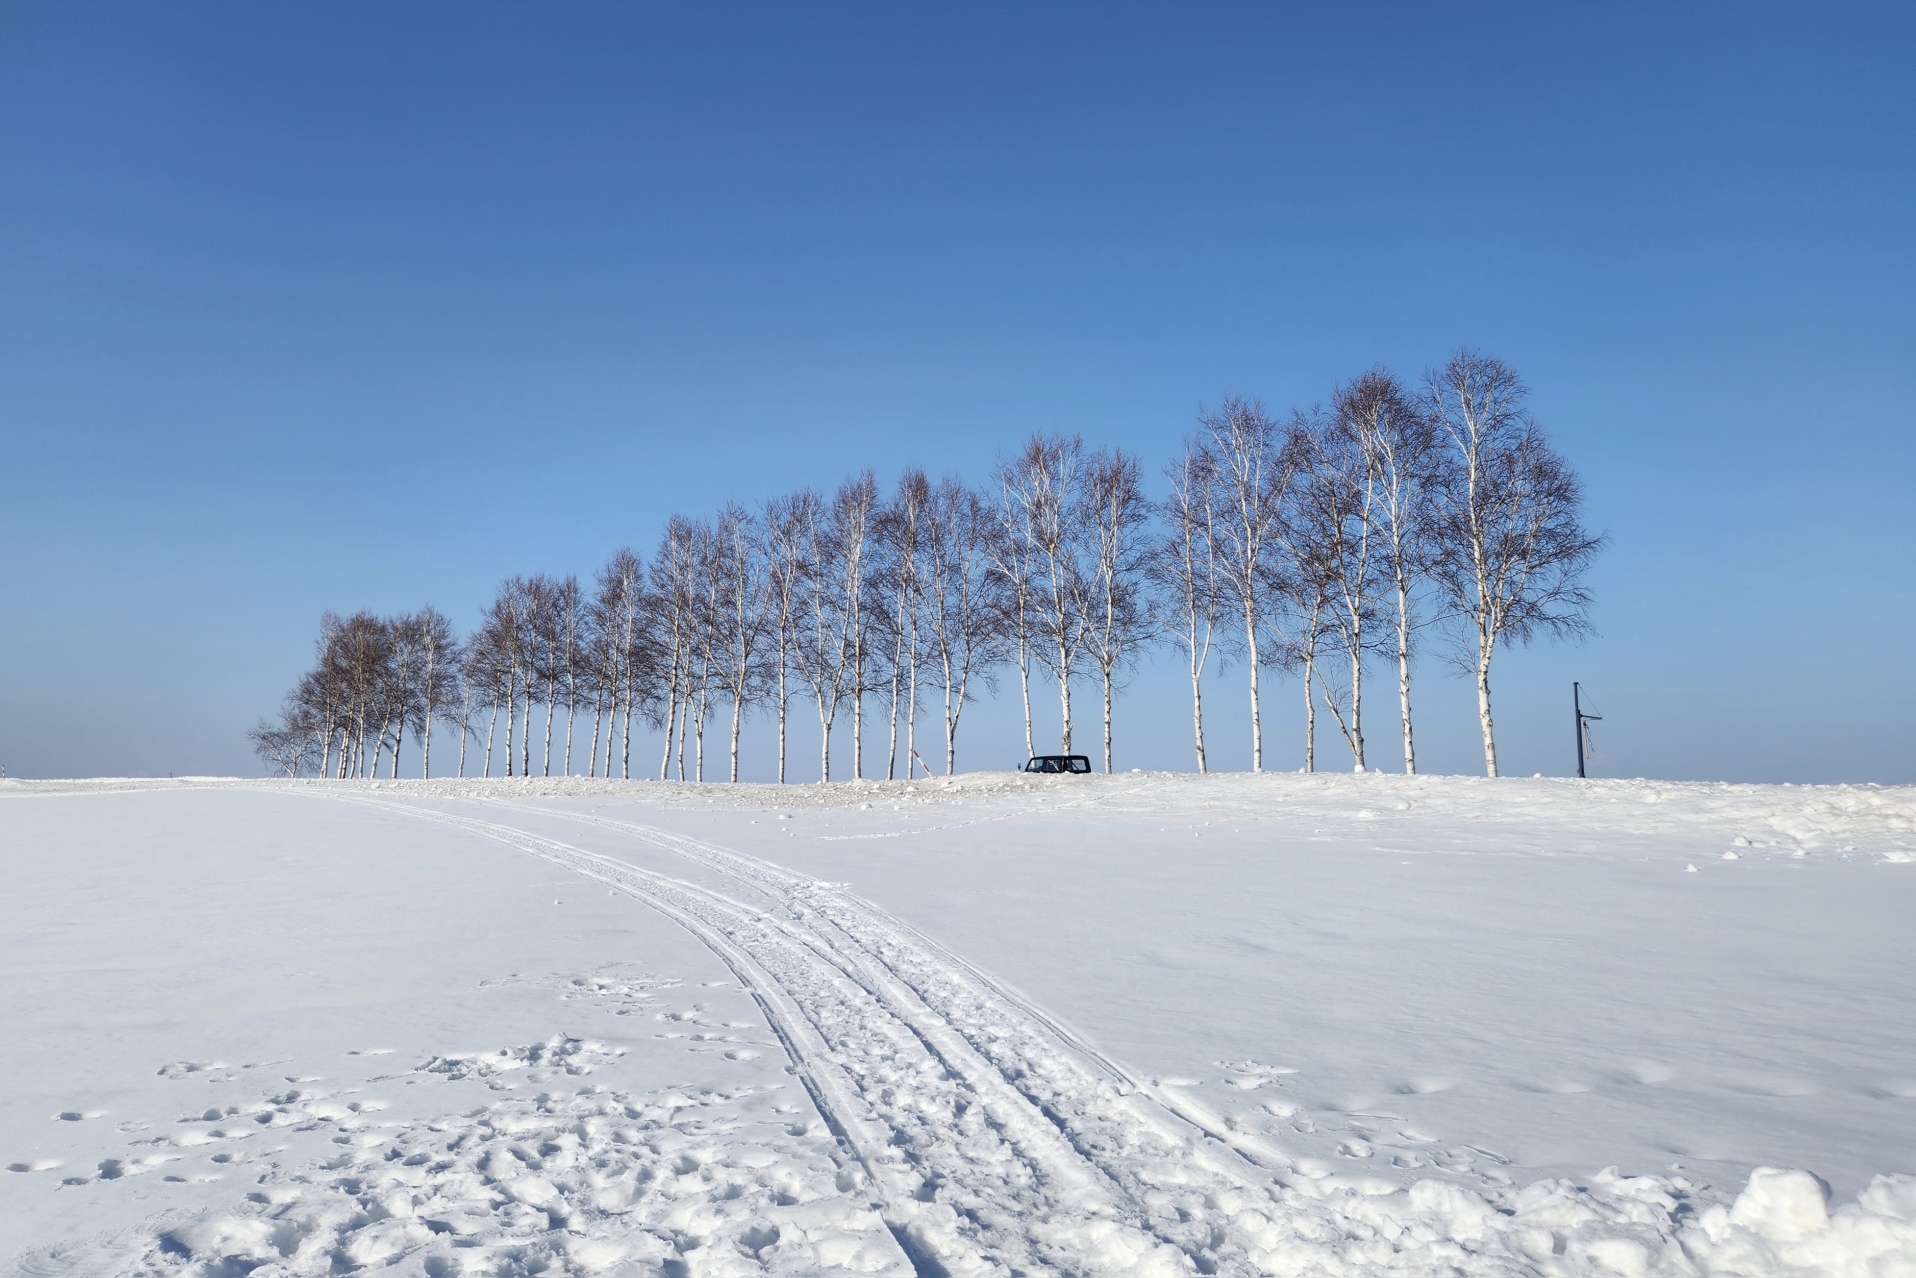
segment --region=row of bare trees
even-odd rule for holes
[[[621,549],[586,589],[574,577],[508,579],[463,645],[438,613],[325,619],[318,664],[253,740],[270,765],[290,774],[374,775],[389,752],[391,776],[409,732],[428,776],[433,726],[457,733],[464,776],[469,742],[484,742],[483,774],[490,775],[503,711],[505,774],[630,775],[633,718],[662,733],[658,776],[705,779],[706,730],[724,725],[730,779],[737,780],[743,719],[760,707],[776,720],[778,779],[785,782],[792,701],[817,710],[821,779],[831,778],[833,728],[849,714],[852,775],[864,777],[868,713],[887,719],[886,777],[918,762],[919,711],[930,702],[946,773],[954,770],[961,712],[1008,669],[1016,671],[1028,752],[1035,752],[1033,674],[1058,689],[1061,751],[1074,749],[1073,692],[1094,680],[1101,694],[1102,762],[1112,769],[1114,697],[1146,648],[1169,640],[1188,664],[1196,767],[1206,771],[1203,677],[1234,661],[1247,672],[1253,770],[1264,767],[1260,672],[1275,669],[1297,677],[1304,694],[1304,767],[1314,770],[1320,706],[1360,770],[1368,766],[1364,719],[1366,671],[1394,663],[1405,770],[1415,772],[1411,663],[1431,632],[1475,681],[1487,774],[1497,774],[1489,674],[1497,647],[1587,631],[1589,599],[1581,578],[1602,541],[1581,527],[1579,482],[1524,409],[1524,384],[1502,361],[1464,349],[1411,388],[1380,367],[1336,388],[1329,405],[1278,417],[1239,397],[1204,413],[1166,473],[1165,500],[1148,501],[1138,458],[1070,436],[1035,436],[981,487],[909,470],[888,494],[864,471],[826,495],[807,488],[750,509],[731,503],[708,520],[673,517],[649,563]]]
[[[1304,698],[1304,764],[1315,769],[1317,707],[1327,710],[1357,769],[1367,767],[1363,695],[1367,661],[1395,663],[1404,769],[1417,771],[1411,692],[1412,658],[1428,628],[1437,626],[1444,654],[1474,678],[1487,775],[1498,773],[1489,674],[1498,647],[1588,633],[1590,598],[1582,579],[1602,541],[1581,526],[1581,484],[1524,408],[1526,389],[1514,370],[1495,358],[1463,349],[1412,389],[1380,367],[1337,388],[1329,405],[1277,419],[1253,402],[1232,398],[1206,414],[1167,474],[1170,490],[1150,566],[1168,632],[1189,659],[1197,765],[1205,769],[1201,678],[1215,649],[1241,658],[1248,667],[1253,768],[1263,767],[1259,667],[1274,665],[1299,675]]]
[[[374,776],[389,755],[389,775],[397,777],[402,746],[409,731],[421,748],[423,774],[430,775],[431,727],[442,722],[460,724],[466,685],[464,674],[465,655],[447,618],[429,606],[416,613],[383,619],[365,611],[344,619],[329,613],[322,620],[318,662],[287,696],[278,723],[264,720],[247,734],[256,751],[274,770],[292,776],[308,770],[323,776]]]

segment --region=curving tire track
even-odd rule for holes
[[[866,1175],[880,1211],[921,1274],[1190,1272],[1188,1254],[1126,1190],[1080,1150],[946,1019],[924,1002],[890,966],[807,925],[817,915],[796,902],[786,918],[712,890],[512,826],[400,801],[339,796],[494,839],[635,896],[686,927],[721,958],[757,999],[812,1097],[851,1160]],[[722,849],[673,847],[762,891],[774,882]]]

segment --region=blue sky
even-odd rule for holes
[[[1381,360],[1411,378],[1460,343],[1495,351],[1526,374],[1538,417],[1586,479],[1590,521],[1613,538],[1594,575],[1600,636],[1583,647],[1510,651],[1493,672],[1506,771],[1569,771],[1569,681],[1581,678],[1605,712],[1598,769],[1610,775],[1811,781],[1916,780],[1912,647],[1912,107],[1907,9],[1834,8],[1234,7],[299,5],[20,5],[0,11],[0,750],[10,776],[255,771],[240,734],[304,668],[321,611],[438,606],[464,625],[506,573],[589,571],[621,543],[649,551],[667,514],[911,464],[978,477],[1033,429],[1077,431],[1163,462],[1201,404],[1238,391],[1285,410]],[[1119,719],[1119,765],[1188,767],[1187,715],[1174,666],[1141,668]],[[1432,659],[1418,671],[1426,767],[1478,769],[1471,688]],[[1247,767],[1240,672],[1213,681],[1215,763]],[[1022,748],[1008,700],[966,724],[967,765],[994,766]],[[1296,766],[1299,692],[1289,681],[1270,692],[1273,766]],[[1375,704],[1369,735],[1388,766],[1389,707]],[[747,773],[770,765],[757,728]]]

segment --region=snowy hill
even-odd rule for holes
[[[1916,1274],[1916,789],[1285,775],[1038,777],[987,773],[930,781],[779,787],[548,780],[396,782],[99,781],[0,783],[0,870],[7,885],[0,1058],[0,1255],[22,1274],[564,1273]]]

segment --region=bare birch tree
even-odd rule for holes
[[[1002,611],[992,596],[992,545],[995,532],[995,514],[982,495],[955,478],[947,477],[932,491],[927,504],[919,581],[931,676],[941,693],[946,776],[955,773],[955,738],[964,706],[971,697],[974,679],[989,684],[991,670],[1003,657]],[[1028,695],[1026,729],[1030,732]]]
[[[840,599],[840,586],[847,574],[841,571],[843,552],[835,532],[836,520],[822,501],[811,500],[796,515],[802,522],[798,534],[803,569],[799,578],[801,627],[793,649],[794,665],[811,692],[818,712],[821,735],[821,783],[830,781],[831,731],[852,679],[853,645],[850,629],[853,618]]]
[[[761,666],[770,636],[773,603],[760,528],[749,510],[730,502],[720,513],[715,524],[713,546],[713,577],[715,585],[715,656],[718,676],[733,706],[730,733],[730,781],[739,781],[739,744],[744,711],[760,694],[763,682]]]
[[[894,778],[897,765],[901,708],[904,716],[907,775],[911,773],[910,761],[915,755],[915,719],[918,700],[919,659],[922,653],[921,623],[923,586],[922,574],[932,489],[924,471],[913,468],[902,474],[893,499],[880,507],[875,525],[878,556],[873,597],[876,631],[882,636],[886,673],[885,694],[889,723],[886,779]]]
[[[570,776],[574,725],[576,720],[585,652],[585,615],[583,594],[576,575],[569,574],[553,584],[550,618],[548,625],[549,668],[557,677],[548,681],[548,714],[546,775],[550,775],[549,762],[552,714],[562,685],[567,711],[561,775]]]
[[[484,613],[480,633],[484,657],[493,691],[494,732],[502,693],[506,724],[505,758],[507,777],[514,776],[515,729],[522,689],[527,687],[530,674],[528,655],[530,648],[527,619],[527,584],[523,576],[504,580]],[[490,775],[491,736],[489,734],[487,775]],[[530,700],[528,693],[526,704],[527,722],[529,726]],[[525,756],[529,765],[529,746]]]
[[[296,777],[309,766],[314,765],[318,738],[308,710],[290,696],[282,708],[278,722],[263,718],[246,735],[255,752],[273,774],[289,778]]]
[[[829,544],[834,548],[838,578],[834,585],[834,602],[842,618],[841,627],[848,647],[848,694],[852,700],[854,778],[862,778],[863,704],[870,687],[871,619],[868,593],[871,585],[872,551],[879,504],[877,486],[869,469],[842,483],[827,512],[830,526]]]
[[[681,740],[694,652],[698,602],[697,532],[688,520],[674,515],[668,522],[650,571],[652,587],[646,618],[655,633],[653,640],[660,654],[664,691],[662,723],[664,743],[658,779],[668,780],[676,731]],[[683,752],[680,748],[680,772],[683,781]]]
[[[1330,596],[1325,555],[1313,539],[1314,525],[1305,477],[1311,465],[1314,442],[1299,430],[1295,416],[1277,453],[1277,467],[1285,477],[1270,531],[1267,556],[1261,571],[1267,623],[1272,639],[1265,652],[1266,665],[1300,674],[1304,706],[1304,772],[1315,771],[1315,736],[1321,657],[1324,645]]]
[[[1295,415],[1291,433],[1300,460],[1288,528],[1307,575],[1323,584],[1330,607],[1326,614],[1333,643],[1348,661],[1348,678],[1333,682],[1321,665],[1315,666],[1324,702],[1352,754],[1354,771],[1363,772],[1367,766],[1362,721],[1364,657],[1373,641],[1379,582],[1375,509],[1377,492],[1370,457],[1350,419],[1339,413],[1326,414],[1316,409]]]
[[[1034,436],[1009,465],[1001,468],[1001,485],[1014,509],[1010,540],[1025,545],[1008,548],[1007,559],[1021,559],[1031,572],[1029,594],[1035,655],[1060,688],[1061,753],[1072,753],[1073,727],[1071,692],[1085,653],[1092,575],[1087,569],[1087,532],[1083,512],[1086,460],[1082,438],[1075,436]]]
[[[717,536],[711,523],[695,522],[694,559],[696,570],[691,635],[693,668],[696,672],[695,686],[688,686],[688,695],[696,697],[691,701],[693,730],[694,780],[703,783],[703,736],[711,715],[711,697],[719,676],[718,663],[724,617],[721,610]],[[682,746],[684,722],[682,718]]]
[[[1258,402],[1231,395],[1215,411],[1201,413],[1198,420],[1199,454],[1212,488],[1210,504],[1216,518],[1220,594],[1236,614],[1240,628],[1238,640],[1245,655],[1249,681],[1253,771],[1263,770],[1262,730],[1259,673],[1267,658],[1259,649],[1267,602],[1268,562],[1282,504],[1289,486],[1290,469],[1281,447],[1279,428]]]
[[[1497,644],[1527,643],[1539,635],[1573,638],[1588,634],[1591,597],[1581,578],[1604,540],[1587,532],[1580,523],[1581,486],[1577,475],[1551,448],[1524,406],[1528,390],[1514,370],[1494,357],[1462,348],[1442,367],[1426,375],[1426,403],[1444,446],[1444,464],[1435,484],[1438,537],[1443,549],[1433,574],[1460,623],[1459,659],[1475,676],[1487,777],[1498,775],[1489,675]]]
[[[1432,494],[1433,467],[1439,456],[1433,422],[1388,370],[1378,366],[1337,390],[1333,411],[1366,457],[1373,494],[1371,515],[1375,532],[1378,566],[1392,624],[1391,644],[1398,667],[1398,690],[1405,773],[1417,772],[1411,700],[1411,657],[1418,626],[1417,599],[1429,573],[1433,547]]]
[[[1157,508],[1164,530],[1151,549],[1146,562],[1160,625],[1184,650],[1189,670],[1196,765],[1200,774],[1208,771],[1203,722],[1202,677],[1209,661],[1219,617],[1222,593],[1215,513],[1211,503],[1217,487],[1208,472],[1208,459],[1196,444],[1188,441],[1181,457],[1164,468],[1171,494]]]
[[[809,530],[817,525],[818,495],[808,489],[764,503],[760,519],[767,576],[768,611],[777,741],[777,782],[782,785],[787,781],[789,682],[801,629],[803,592],[808,572]]]
[[[593,680],[597,699],[603,700],[605,717],[603,767],[605,777],[612,776],[612,757],[615,737],[621,740],[621,777],[630,778],[630,741],[631,723],[640,689],[640,670],[644,662],[642,635],[646,605],[645,570],[637,555],[628,548],[620,548],[597,574],[590,613],[595,672]],[[599,754],[600,729],[595,715],[594,756]]]
[[[1033,511],[1025,500],[1023,483],[1017,463],[1000,462],[995,472],[997,504],[993,534],[989,542],[995,602],[999,615],[998,632],[1003,636],[1018,672],[1027,758],[1035,752],[1030,680],[1032,652],[1036,638],[1034,594],[1037,572],[1034,560],[1037,538],[1031,523]]]
[[[1132,664],[1151,631],[1151,617],[1147,599],[1146,536],[1152,510],[1143,492],[1138,459],[1114,449],[1099,451],[1088,460],[1079,515],[1090,543],[1084,625],[1086,651],[1099,673],[1102,691],[1104,765],[1107,773],[1113,772],[1113,693],[1118,676]]]
[[[449,619],[429,605],[413,615],[410,622],[418,637],[420,656],[419,686],[416,699],[420,710],[422,751],[422,779],[430,779],[430,755],[434,726],[444,720],[464,730],[464,722],[455,713],[461,693],[460,663],[461,651]]]
[[[542,775],[550,776],[553,728],[558,700],[557,689],[564,676],[562,661],[561,622],[563,583],[541,572],[527,579],[525,587],[525,660],[530,682],[527,701],[526,739],[529,744],[531,707],[535,698],[545,706],[544,718]],[[530,776],[528,748],[525,774]]]
[[[507,702],[507,675],[509,660],[501,650],[494,610],[489,608],[467,646],[462,673],[464,686],[472,691],[475,710],[487,712],[488,718],[482,776],[490,777],[500,709]]]

